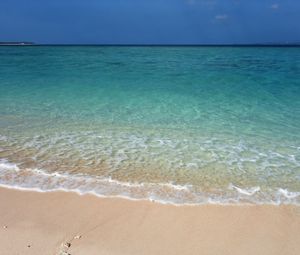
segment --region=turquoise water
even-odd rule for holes
[[[250,47],[109,47],[43,46],[39,47],[0,47],[0,184],[9,186],[47,190],[62,189],[93,193],[106,196],[123,196],[140,199],[155,199],[163,202],[186,203],[228,202],[275,203],[300,203],[300,48]]]

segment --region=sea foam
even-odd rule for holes
[[[165,204],[185,205],[210,204],[230,204],[234,205],[247,204],[290,204],[299,205],[300,192],[291,192],[286,189],[280,188],[267,192],[261,191],[260,187],[256,187],[242,188],[232,184],[228,188],[220,193],[213,193],[205,192],[201,193],[193,191],[193,185],[179,185],[172,183],[132,183],[115,180],[110,177],[105,178],[96,176],[90,176],[86,174],[75,174],[55,172],[49,172],[39,169],[19,168],[17,164],[12,163],[5,160],[0,160],[0,186],[7,188],[11,188],[23,190],[29,190],[41,192],[63,191],[68,192],[75,192],[79,194],[90,194],[102,197],[118,197],[136,200],[149,200]]]

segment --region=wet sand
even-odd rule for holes
[[[194,206],[182,206],[164,205],[146,201],[133,201],[115,198],[100,198],[90,195],[81,196],[74,193],[59,192],[45,193],[31,192],[0,188],[0,254],[7,255],[29,254],[34,255],[60,255],[64,254],[79,255],[95,255],[110,254],[114,255],[169,254],[237,254],[241,255],[253,254],[288,255],[300,253],[300,207],[294,206],[270,206],[264,205],[258,206],[224,206],[216,205]]]

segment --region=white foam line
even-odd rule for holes
[[[135,198],[125,195],[106,195],[100,194],[94,190],[90,190],[94,188],[92,187],[86,191],[81,189],[53,187],[41,189],[43,188],[30,187],[33,183],[23,183],[25,185],[30,185],[27,187],[11,184],[6,184],[5,178],[0,185],[0,187],[39,192],[53,192],[57,191],[70,192],[74,192],[81,195],[89,194],[104,198],[120,198],[138,201],[150,201],[162,204],[170,204],[178,206],[185,205],[190,205],[192,206],[209,204],[226,205],[244,205],[267,204],[277,205],[284,204],[291,204],[300,205],[295,200],[300,194],[300,192],[291,192],[285,189],[279,188],[275,193],[277,200],[260,201],[241,202],[240,199],[243,201],[243,197],[232,198],[228,197],[224,198],[220,197],[216,198],[210,197],[205,198],[200,201],[195,203],[183,202],[175,202],[167,200],[157,199],[151,195],[145,198]],[[191,192],[188,185],[185,186],[177,185],[170,183],[157,183],[159,184],[152,183],[146,184],[144,183],[138,184],[126,182],[121,182],[108,178],[99,178],[86,175],[75,175],[56,173],[49,173],[39,169],[28,169],[22,170],[15,164],[10,163],[5,160],[0,160],[0,171],[12,178],[18,178],[18,174],[22,171],[27,172],[31,172],[38,176],[45,176],[48,178],[57,178],[67,182],[67,186],[71,184],[73,187],[74,181],[84,181],[88,184],[104,184],[111,183],[123,187],[151,188],[159,186],[162,187],[166,187],[183,192]],[[229,190],[235,189],[240,194],[244,196],[250,197],[260,191],[260,187],[253,187],[245,189],[240,188],[231,184]],[[282,194],[286,199],[281,201],[280,197]],[[15,175],[10,176],[14,171]],[[38,182],[36,185],[43,184]],[[104,194],[105,190],[103,190]],[[22,180],[21,181],[22,186]]]
[[[148,198],[140,198],[140,199],[127,196],[117,195],[102,195],[93,191],[91,191],[83,192],[76,189],[67,189],[59,188],[48,190],[43,190],[39,188],[28,188],[17,186],[13,186],[4,184],[0,184],[1,189],[2,188],[16,190],[29,192],[48,193],[63,192],[70,193],[74,193],[81,196],[87,195],[91,195],[97,197],[106,199],[114,198],[119,199],[123,199],[133,201],[142,201],[151,202],[164,205],[170,205],[178,207],[185,206],[204,206],[208,204],[214,205],[227,206],[254,206],[257,204],[249,203],[245,203],[247,202],[242,203],[236,202],[237,203],[215,201],[209,198],[208,198],[206,202],[198,203],[184,203],[186,202],[181,203],[177,203],[169,201],[161,200],[150,197]],[[278,204],[273,203],[269,203],[273,205],[277,205]]]
[[[116,180],[112,179],[111,177],[105,178],[98,178],[80,174],[76,175],[71,175],[66,173],[62,174],[57,172],[49,173],[43,170],[35,168],[33,169],[27,168],[26,171],[29,171],[39,175],[41,175],[49,177],[55,177],[68,179],[69,178],[78,179],[83,178],[86,180],[92,180],[92,181],[96,180],[101,182],[110,183],[125,187],[136,187],[138,188],[148,186],[157,186],[168,187],[175,190],[184,190],[188,191],[191,186],[191,185],[184,186],[170,183],[137,183],[123,182]],[[0,169],[19,171],[20,171],[19,167],[15,164],[9,163],[2,160],[2,163],[0,160]]]
[[[134,198],[129,196],[119,195],[103,195],[98,193],[94,191],[88,191],[84,192],[77,189],[66,189],[62,188],[48,189],[32,188],[16,186],[12,185],[0,184],[0,187],[8,189],[11,189],[23,191],[29,191],[43,193],[64,192],[69,193],[75,193],[80,196],[87,195],[92,195],[101,198],[115,198],[124,199],[132,201],[148,201],[156,203],[165,205],[182,206],[202,206],[210,204],[212,205],[229,206],[245,206],[268,205],[273,205],[277,206],[285,204],[290,204],[290,203],[278,201],[258,202],[242,202],[235,200],[232,198],[227,199],[228,201],[224,201],[214,200],[211,198],[207,198],[207,200],[202,202],[196,203],[185,202],[179,203],[154,198],[150,196],[149,198]],[[299,206],[299,203],[291,203],[294,205]]]

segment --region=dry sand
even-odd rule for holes
[[[57,192],[49,193],[42,193],[12,190],[0,188],[0,255],[56,255],[61,254],[82,255],[95,255],[110,254],[114,255],[173,254],[212,254],[217,255],[228,254],[232,255],[261,254],[279,255],[300,254],[300,207],[290,206],[219,206],[215,205],[195,206],[181,206],[163,205],[151,202],[108,198],[99,198],[89,195],[82,196],[72,193]],[[63,243],[69,243],[70,247],[64,247]]]

